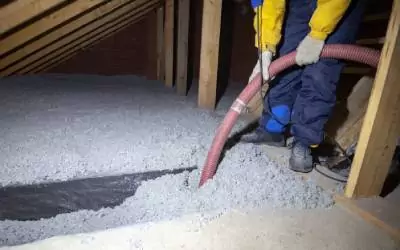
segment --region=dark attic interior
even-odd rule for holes
[[[28,250],[33,249],[263,249],[400,249],[400,0],[252,0],[7,0],[0,3],[0,249]]]

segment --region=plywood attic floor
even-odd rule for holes
[[[400,249],[399,243],[395,241],[382,231],[361,219],[352,215],[336,205],[333,209],[297,210],[286,209],[274,210],[232,211],[221,216],[217,216],[206,221],[200,220],[198,215],[188,215],[175,220],[141,224],[90,233],[55,237],[29,244],[0,249],[21,250],[45,250],[49,249],[66,250],[72,249],[77,250],[106,249],[123,250],[142,249],[146,250],[165,249],[239,249],[269,249],[278,250],[283,249],[314,250],[357,250]]]

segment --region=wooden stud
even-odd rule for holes
[[[0,61],[0,68],[2,72],[11,65],[16,63],[22,59],[26,59],[26,57],[65,36],[70,34],[76,31],[80,28],[86,25],[93,26],[90,22],[97,22],[97,20],[105,17],[108,15],[119,15],[120,11],[115,9],[121,8],[126,5],[133,1],[131,0],[116,0],[103,5],[68,23],[50,32],[44,36],[31,42],[17,50]]]
[[[126,18],[121,22],[108,26],[104,29],[99,32],[97,32],[89,38],[82,41],[80,40],[73,44],[75,46],[69,46],[68,50],[62,51],[62,53],[53,57],[44,63],[35,67],[35,68],[28,69],[22,72],[23,74],[30,73],[35,73],[43,71],[55,66],[69,59],[77,54],[81,51],[88,48],[93,46],[98,43],[113,35],[145,17],[152,9],[148,8],[143,10],[139,11],[135,14],[130,16],[127,20]]]
[[[165,62],[165,85],[169,87],[173,87],[174,73],[174,4],[174,0],[165,0],[165,12],[164,35],[164,50],[165,54],[164,58]]]
[[[198,103],[200,108],[214,109],[216,104],[217,79],[218,71],[219,47],[222,4],[222,0],[204,0],[203,5],[202,27],[201,40],[200,69]]]
[[[157,78],[160,82],[165,80],[165,75],[164,54],[164,6],[162,6],[157,9]]]
[[[188,74],[187,70],[188,66],[188,51],[189,29],[190,7],[190,0],[180,0],[178,5],[179,9],[178,14],[178,26],[177,49],[177,59],[176,72],[177,70],[176,79],[177,93],[180,95],[186,95],[188,88]]]
[[[61,39],[54,43],[37,52],[19,63],[14,65],[1,73],[3,75],[9,75],[25,69],[35,67],[38,61],[47,55],[51,54],[53,52],[57,52],[61,47],[61,51],[62,50],[69,46],[80,37],[84,36],[94,30],[98,30],[102,27],[109,22],[112,22],[123,16],[128,14],[137,13],[135,10],[144,3],[148,2],[148,0],[138,0],[126,5],[122,7],[117,10],[111,15],[104,16],[91,23],[83,28],[71,33],[63,39]],[[150,1],[146,7],[156,2],[154,1]]]
[[[43,18],[39,20],[19,31],[12,34],[4,39],[0,48],[0,56],[4,56],[8,52],[14,49],[35,38],[41,34],[48,31],[53,28],[59,25],[64,23],[74,17],[83,12],[100,5],[108,0],[94,0],[90,1],[84,0],[76,0],[68,5]]]
[[[400,135],[400,85],[397,83],[400,78],[400,37],[399,33],[400,25],[400,0],[394,0],[393,5],[392,12],[387,31],[386,40],[382,52],[377,72],[360,135],[345,192],[345,196],[349,198],[366,197],[379,195],[381,191],[386,178],[396,145],[397,140]]]
[[[0,8],[0,35],[3,34],[11,29],[16,27],[36,17],[45,12],[66,2],[68,0],[16,0],[2,8]]]

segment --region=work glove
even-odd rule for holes
[[[271,63],[272,59],[273,56],[271,51],[267,50],[263,52],[262,52],[259,59],[258,59],[256,64],[249,79],[249,82],[251,82],[254,78],[260,71],[261,70],[260,63],[262,62],[262,71],[263,80],[265,81],[269,80],[269,72],[268,70]]]
[[[309,36],[306,36],[300,43],[297,48],[296,51],[297,51],[295,61],[296,59],[296,63],[300,66],[315,63],[319,60],[321,52],[324,46],[325,42],[324,40],[320,40],[313,38]]]

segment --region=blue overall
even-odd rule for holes
[[[271,88],[268,95],[264,99],[265,109],[260,120],[260,125],[269,132],[282,133],[285,129],[287,124],[291,122],[290,132],[296,139],[306,145],[320,144],[324,137],[324,127],[336,102],[336,88],[345,62],[337,60],[321,58],[317,63],[308,65],[301,67],[297,66],[279,74],[271,83]],[[309,33],[309,28],[308,24],[316,7],[317,0],[287,0],[286,15],[282,29],[282,40],[277,53],[277,57],[284,55],[295,50],[304,37]],[[326,40],[326,44],[347,44],[355,42],[356,34],[361,21],[366,3],[364,0],[353,0],[346,13],[338,24],[335,30]],[[275,115],[272,118],[269,110]],[[278,118],[279,123],[273,118]]]

